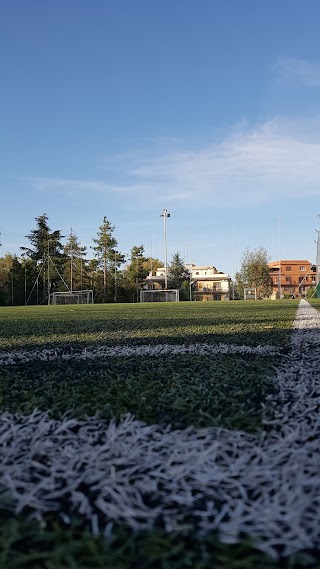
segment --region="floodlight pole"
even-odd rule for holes
[[[168,213],[167,209],[163,209],[163,211],[160,215],[160,217],[163,217],[164,221],[164,251],[165,263],[164,261],[165,269],[165,289],[167,289],[167,244],[166,225],[166,221],[169,216],[170,218],[170,213]]]
[[[47,251],[47,258],[48,256],[47,263],[47,273],[48,271],[47,278],[48,296],[48,306],[50,303],[50,247],[50,241],[48,238]]]
[[[316,285],[317,291],[320,281],[320,230],[316,232],[318,233],[317,240],[317,247],[316,266]],[[320,214],[317,215],[320,217]]]

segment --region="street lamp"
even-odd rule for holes
[[[165,289],[167,289],[167,246],[166,227],[166,221],[169,216],[170,218],[170,213],[165,209],[163,209],[163,211],[160,216],[161,217],[163,217],[164,221],[164,248],[165,264]]]

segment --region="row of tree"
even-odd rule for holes
[[[104,217],[92,244],[90,259],[86,247],[82,246],[75,232],[71,229],[68,236],[63,236],[60,230],[51,230],[48,215],[45,213],[35,218],[36,227],[26,236],[31,246],[21,248],[21,256],[7,254],[0,259],[0,305],[47,304],[50,293],[59,291],[93,289],[95,302],[135,302],[139,300],[141,287],[148,274],[164,264],[159,259],[146,257],[143,245],[133,246],[128,256],[120,252],[114,233],[115,227]],[[244,287],[256,287],[258,299],[268,298],[273,290],[269,272],[267,251],[263,246],[254,251],[246,250],[242,258],[240,269],[235,276],[235,281],[232,285],[231,298],[242,299]],[[190,276],[178,251],[172,256],[172,260],[168,267],[168,287],[180,290],[180,300],[188,300],[190,296]]]
[[[72,290],[93,289],[95,302],[134,302],[139,300],[141,286],[147,275],[164,264],[158,259],[146,257],[143,245],[133,246],[128,256],[120,252],[114,233],[115,227],[104,217],[92,245],[90,259],[86,247],[82,246],[72,228],[68,236],[63,236],[60,230],[51,230],[48,217],[45,213],[35,218],[36,226],[27,236],[30,247],[21,247],[21,256],[8,254],[0,259],[0,305],[40,304],[48,302],[49,295],[54,292]],[[170,288],[177,288],[181,290],[181,299],[187,298],[189,274],[179,253],[175,253],[168,268]],[[65,244],[61,243],[65,238]]]

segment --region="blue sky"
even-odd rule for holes
[[[163,259],[163,224],[160,214],[165,207],[171,213],[167,227],[169,259],[178,250],[185,259],[200,264],[211,264],[232,275],[239,267],[241,257],[246,248],[266,247],[272,260],[283,258],[316,260],[315,230],[320,228],[320,54],[320,1],[314,0],[87,0],[0,0],[0,40],[1,96],[0,119],[1,255],[8,251],[19,254],[19,245],[25,245],[25,237],[35,226],[34,217],[47,212],[51,229],[61,229],[65,236],[72,229],[89,249],[105,214],[114,225],[120,251],[128,253],[133,245],[144,244],[146,253]]]

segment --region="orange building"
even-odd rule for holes
[[[285,295],[292,296],[296,298],[305,298],[309,288],[316,286],[316,266],[307,260],[282,260],[269,263],[271,281],[273,290],[272,297],[275,298],[281,298]]]

